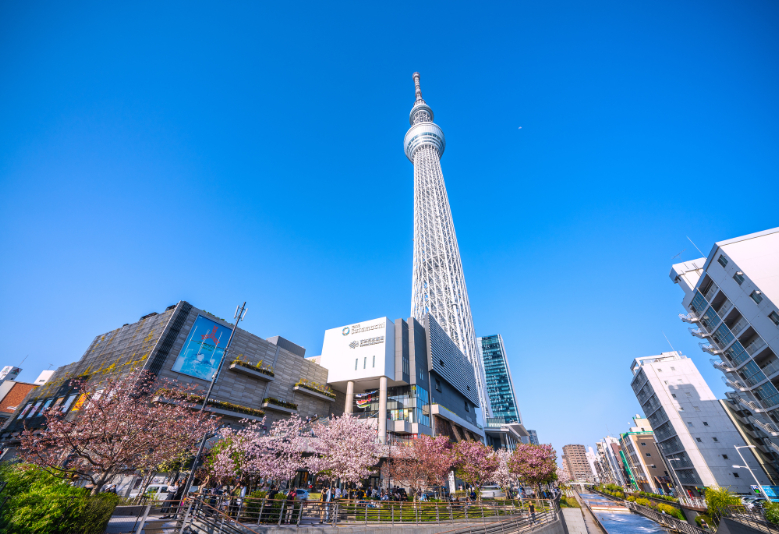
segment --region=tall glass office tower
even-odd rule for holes
[[[445,148],[444,132],[433,121],[433,111],[422,98],[419,73],[414,73],[416,100],[409,117],[411,126],[405,136],[404,143],[405,154],[414,165],[414,235],[411,315],[423,323],[425,314],[430,313],[474,367],[482,417],[485,421],[491,414],[488,396],[485,391],[485,380],[480,363],[465,280],[448,197],[440,164],[440,160]]]
[[[491,405],[493,418],[504,418],[506,423],[517,422],[522,423],[519,408],[503,341],[500,335],[477,338],[477,342],[483,363],[487,390]]]

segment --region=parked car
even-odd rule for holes
[[[505,498],[505,493],[499,486],[495,485],[484,485],[481,490],[481,498]]]
[[[304,501],[309,499],[309,491],[306,489],[297,489],[296,491],[296,495],[295,500],[299,500]]]

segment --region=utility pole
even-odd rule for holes
[[[231,342],[237,330],[239,322],[244,319],[247,311],[246,306],[246,302],[241,306],[236,308],[234,317],[235,323],[229,338],[221,360],[216,371],[213,376],[210,384],[199,411],[201,414],[205,409],[214,386],[220,374],[222,368],[227,358],[230,348]],[[189,475],[184,488],[183,497],[186,498],[192,483],[197,466],[198,460],[203,451],[206,442],[209,436],[205,432],[202,438]]]

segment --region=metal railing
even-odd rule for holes
[[[747,352],[752,356],[753,356],[758,352],[762,350],[766,345],[765,341],[761,337],[757,336],[753,341],[744,347]]]
[[[726,517],[734,521],[752,528],[758,531],[773,533],[779,533],[779,525],[773,523],[767,520],[765,516],[762,508],[756,507],[749,509],[742,505],[728,506],[722,513],[720,517]]]
[[[357,525],[450,525],[445,531],[454,532],[463,527],[480,531],[484,528],[505,526],[509,524],[513,527],[532,527],[535,523],[555,521],[559,510],[553,500],[526,500],[484,502],[412,502],[357,500],[342,500],[331,502],[305,501],[280,499],[238,498],[229,496],[197,495],[184,502],[184,506],[175,506],[174,519],[168,518],[168,522],[175,522],[178,531],[197,530],[200,525],[207,525],[213,528],[218,525],[222,532],[252,532],[271,525],[306,527],[318,525],[334,526]],[[147,510],[146,516],[155,520],[157,514]],[[530,511],[531,504],[535,507],[535,512]]]
[[[705,352],[707,352],[711,354],[716,355],[720,354],[723,351],[708,343],[703,342],[699,342],[699,347]]]
[[[679,318],[683,321],[689,323],[696,323],[700,321],[699,317],[695,313],[691,312],[687,314],[679,314]]]
[[[773,424],[767,424],[753,417],[752,417],[750,421],[762,431],[768,435],[772,437],[779,437],[779,432]]]
[[[688,332],[689,330],[690,334],[696,337],[703,339],[710,337],[711,337],[711,334],[699,328],[688,327]]]
[[[627,507],[632,511],[648,518],[658,523],[662,526],[668,528],[677,532],[681,532],[687,534],[697,534],[710,532],[694,526],[684,521],[678,519],[667,514],[662,513],[645,506],[639,505],[633,502],[626,502]]]
[[[730,373],[735,371],[735,369],[731,367],[728,366],[725,362],[715,359],[710,359],[710,361],[714,367],[724,372]]]

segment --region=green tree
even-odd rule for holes
[[[71,486],[61,479],[35,466],[27,464],[0,464],[0,480],[7,484],[2,493],[8,500],[0,511],[0,532],[11,534],[33,533],[40,534],[91,534],[102,533],[118,500],[116,495],[106,494],[90,497],[88,490]]]
[[[740,500],[737,496],[732,494],[727,488],[706,488],[705,498],[709,515],[713,517],[717,516],[721,516],[723,511],[729,506],[740,504]]]

